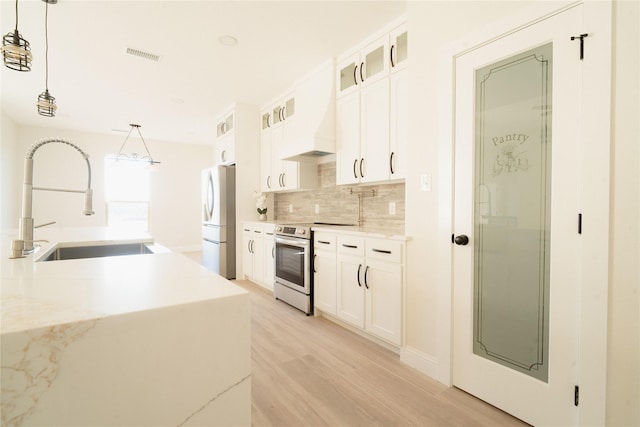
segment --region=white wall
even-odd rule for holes
[[[18,223],[16,219],[20,214],[20,204],[15,202],[21,195],[21,187],[22,181],[21,176],[22,166],[17,148],[18,144],[17,129],[15,122],[3,113],[0,116],[0,207],[0,230],[17,229]]]
[[[163,163],[153,166],[149,224],[150,230],[156,241],[176,251],[189,250],[199,250],[201,246],[200,171],[211,164],[213,156],[212,148],[208,146],[162,142],[145,139],[153,157]],[[33,202],[33,216],[36,224],[55,221],[57,226],[77,227],[106,225],[106,213],[104,179],[104,161],[106,156],[116,154],[126,135],[109,135],[30,127],[17,125],[13,136],[16,140],[15,149],[8,142],[12,136],[3,134],[2,150],[3,164],[10,159],[14,170],[2,168],[3,181],[12,182],[12,187],[20,187],[22,182],[23,162],[24,155],[31,145],[44,138],[57,137],[69,140],[89,154],[92,171],[93,205],[95,216],[82,216],[83,196],[79,194],[54,192],[34,191]],[[85,189],[87,182],[87,170],[85,161],[76,151],[65,145],[53,143],[41,147],[34,155],[34,186],[75,189]],[[7,194],[5,207],[5,193],[3,188],[3,214],[7,211],[7,218],[3,218],[3,227],[16,228],[20,214],[22,190]],[[139,139],[132,136],[127,144],[136,144]]]
[[[439,154],[438,150],[440,129],[439,116],[439,98],[442,92],[438,61],[441,49],[448,44],[458,40],[465,34],[488,25],[529,4],[528,2],[468,2],[430,1],[430,2],[408,2],[410,65],[410,124],[409,137],[410,151],[406,189],[406,233],[412,237],[407,249],[407,308],[406,339],[407,347],[414,350],[418,358],[423,358],[423,370],[435,376],[438,369],[438,338],[439,334],[449,334],[448,325],[438,325],[438,296],[442,285],[436,281],[437,270],[442,264],[438,252],[443,234],[438,225],[441,192],[450,192],[449,187],[445,184],[447,177],[439,176]],[[420,174],[432,174],[432,192],[423,192],[420,188]],[[444,230],[444,239],[450,234],[450,230]]]
[[[640,426],[640,77],[640,1],[620,1],[615,4],[614,13],[613,115],[611,197],[611,224],[609,266],[609,303],[607,369],[607,426]]]

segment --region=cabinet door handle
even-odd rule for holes
[[[270,180],[271,182],[271,177],[270,174],[267,178],[266,185],[267,183],[267,188],[270,189],[271,189],[271,185]]]
[[[357,180],[358,176],[356,170],[356,166],[358,161],[357,157],[354,161],[353,168],[354,178],[356,178]]]
[[[251,240],[249,240],[247,245],[248,249],[248,252],[251,253]]]
[[[358,65],[355,65],[353,73],[353,78],[356,86],[357,85],[358,85],[357,77],[356,76],[358,68]]]
[[[221,153],[221,158],[222,162],[225,162],[226,160],[226,150],[223,150]]]
[[[286,173],[283,173],[282,176],[282,186],[283,188],[286,187]]]
[[[362,287],[362,285],[360,279],[360,273],[362,265],[360,263],[357,271],[357,276],[358,286],[361,287]]]
[[[282,112],[282,119],[283,121],[287,119],[286,114],[286,106],[283,106],[281,110]]]
[[[314,253],[313,262],[313,273],[316,273],[317,272],[315,268],[316,253],[315,255]]]
[[[270,128],[271,126],[271,114],[269,113],[267,113],[267,128]]]
[[[369,266],[366,266],[364,276],[364,282],[366,289],[369,289],[367,277],[369,268]]]
[[[342,245],[342,246],[348,248],[357,249],[358,247],[357,245],[343,244]]]
[[[373,253],[374,252],[387,254],[391,254],[392,252],[389,250],[384,250],[380,249],[372,248]]]
[[[323,244],[331,244],[329,243],[331,242],[327,241],[318,240],[318,243]]]
[[[360,70],[359,72],[361,81],[364,82],[363,71],[364,66],[364,62],[362,62],[360,66]]]
[[[275,247],[272,247],[272,259],[275,259]]]
[[[389,165],[391,174],[393,174],[395,173],[393,165],[394,155],[396,153],[392,152],[391,152],[390,156]]]
[[[395,45],[391,45],[390,52],[390,61],[392,69],[394,66],[395,68],[394,60],[393,56],[394,50]]]
[[[363,167],[364,158],[361,158],[360,161],[359,169],[361,177],[364,178]]]

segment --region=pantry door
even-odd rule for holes
[[[578,5],[457,57],[455,67],[454,211],[453,288],[453,384],[527,422],[536,425],[576,425],[578,412],[574,402],[574,390],[577,383],[580,268],[580,243],[578,229],[581,184],[580,179],[581,61],[579,55],[579,40],[570,38],[582,33],[582,6]]]

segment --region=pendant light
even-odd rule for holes
[[[50,117],[54,117],[57,109],[57,106],[55,101],[55,97],[51,96],[48,90],[48,18],[48,7],[49,3],[55,4],[56,0],[42,0],[46,3],[45,8],[45,74],[45,91],[38,96],[37,108],[40,115]]]
[[[31,70],[32,55],[30,49],[30,43],[20,35],[18,31],[18,0],[16,0],[16,8],[15,30],[7,34],[3,37],[3,44],[1,50],[5,66],[11,69],[25,72]]]
[[[141,125],[137,124],[130,124],[130,129],[117,155],[113,159],[117,161],[121,160],[143,162],[152,165],[161,163],[161,162],[153,160],[145,141],[141,133],[140,129]],[[123,153],[123,149],[129,138],[131,134],[135,128],[143,143],[147,155],[135,153],[127,154]]]

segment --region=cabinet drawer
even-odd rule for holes
[[[319,250],[332,252],[336,252],[336,242],[337,238],[336,235],[326,233],[318,232],[314,232],[314,250]]]
[[[403,247],[403,243],[398,241],[379,239],[367,239],[366,244],[366,255],[367,259],[376,259],[384,261],[399,263],[402,263]]]
[[[365,240],[366,239],[352,236],[338,236],[337,243],[337,252],[340,254],[344,254],[360,256],[364,256],[365,252]]]

